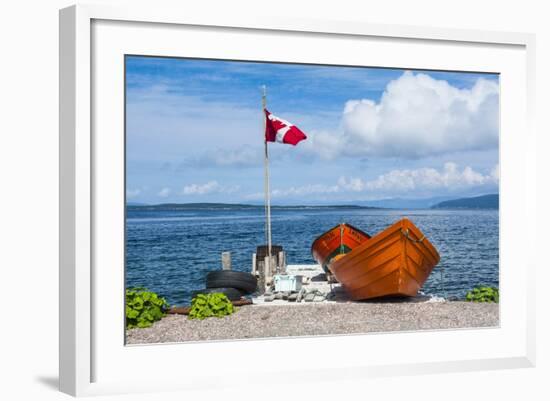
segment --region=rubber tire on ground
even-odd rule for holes
[[[193,291],[192,298],[196,297],[196,295],[200,294],[204,294],[206,295],[212,293],[221,293],[225,294],[230,301],[240,300],[242,298],[243,294],[238,289],[234,288],[205,288],[207,289],[202,289],[197,291]]]
[[[210,271],[206,277],[206,288],[235,288],[246,294],[254,293],[257,287],[257,280],[255,276],[249,273],[227,270]]]

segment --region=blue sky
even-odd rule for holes
[[[261,85],[267,85],[267,107],[272,113],[293,123],[308,135],[308,139],[294,147],[277,143],[269,144],[272,197],[274,204],[313,204],[355,202],[391,198],[424,198],[436,196],[470,196],[498,191],[498,136],[499,88],[497,75],[396,69],[264,63],[126,56],[126,113],[127,201],[148,203],[227,202],[261,203],[263,198],[263,142],[261,100]]]

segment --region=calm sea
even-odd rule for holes
[[[165,296],[171,305],[188,304],[193,290],[204,288],[204,279],[207,272],[221,268],[221,251],[230,251],[234,270],[251,271],[252,255],[258,245],[264,242],[264,219],[263,210],[203,210],[168,211],[129,209],[127,214],[126,287],[142,286]],[[480,284],[498,286],[499,274],[499,227],[498,210],[380,210],[358,209],[305,209],[280,209],[272,211],[273,243],[284,246],[289,264],[314,264],[310,251],[311,243],[320,234],[341,222],[347,222],[373,235],[404,216],[408,217],[419,227],[439,251],[441,258],[422,290],[425,294],[447,297],[463,297],[469,289]]]

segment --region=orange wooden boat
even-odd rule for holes
[[[322,266],[324,270],[328,272],[328,265],[332,259],[339,255],[345,254],[349,252],[360,244],[369,239],[370,235],[346,223],[342,223],[332,228],[314,240],[311,249],[313,258]]]
[[[397,222],[383,231],[357,246],[343,257],[334,258],[327,266],[341,284],[352,300],[360,300],[388,296],[415,296],[424,283],[435,266],[440,261],[440,256],[435,248],[415,225],[409,220],[405,218]]]

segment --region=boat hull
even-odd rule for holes
[[[313,258],[322,266],[324,270],[328,272],[328,265],[333,258],[338,255],[344,254],[349,252],[370,238],[370,235],[346,223],[342,223],[332,228],[317,238],[312,245],[311,250]]]
[[[352,300],[359,300],[392,296],[415,296],[418,292],[440,259],[439,253],[418,228],[409,220],[405,218],[397,222],[383,231],[356,247],[345,256],[329,263],[328,267],[334,276],[341,284]]]

